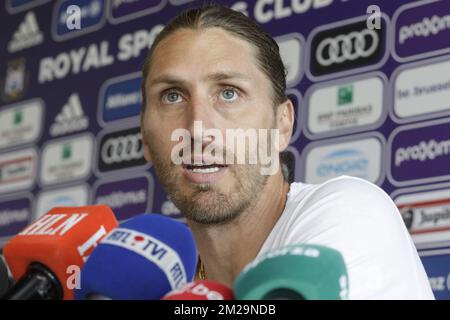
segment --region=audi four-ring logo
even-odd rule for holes
[[[335,64],[339,64],[348,61],[352,61],[361,58],[366,58],[374,54],[378,47],[380,39],[376,31],[369,29],[364,29],[360,31],[355,31],[332,38],[326,38],[321,41],[316,50],[316,58],[319,64],[325,67]]]
[[[140,137],[140,133],[136,133],[114,138],[110,138],[106,140],[101,150],[101,157],[104,163],[109,165],[115,163],[119,163],[125,161],[137,160],[143,158],[143,145]]]

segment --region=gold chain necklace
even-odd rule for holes
[[[197,275],[200,280],[205,280],[206,278],[206,274],[203,262],[202,263],[200,256],[198,262],[199,263],[199,267],[198,270]]]

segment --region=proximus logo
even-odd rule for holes
[[[436,35],[445,30],[450,29],[450,15],[440,16],[434,15],[432,18],[426,17],[421,21],[413,24],[404,26],[400,28],[399,35],[399,40],[400,44],[404,44],[406,40],[411,39],[415,37],[428,37],[431,35]]]
[[[432,139],[427,142],[426,141],[422,141],[416,145],[410,146],[404,148],[400,148],[396,151],[395,156],[395,166],[400,166],[403,162],[408,161],[418,161],[423,162],[429,160],[433,160],[439,157],[449,155],[450,153],[450,140],[445,140],[438,142]]]

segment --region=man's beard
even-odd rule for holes
[[[157,155],[151,152],[152,161],[156,174],[164,189],[176,206],[184,215],[188,219],[197,223],[208,225],[219,224],[224,224],[232,221],[241,215],[245,211],[253,207],[258,199],[268,180],[269,176],[260,174],[260,165],[231,165],[226,168],[234,178],[234,183],[229,194],[223,192],[213,185],[209,184],[191,184],[187,193],[180,189],[180,180],[183,179],[182,174],[170,160],[166,162]]]

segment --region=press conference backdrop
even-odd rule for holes
[[[244,12],[276,38],[287,70],[288,94],[296,105],[296,124],[290,147],[284,158],[291,168],[290,180],[318,183],[342,174],[361,177],[379,185],[395,200],[421,254],[436,296],[439,300],[450,297],[450,1],[357,0],[257,0],[253,1],[216,1]],[[120,221],[143,212],[158,212],[176,219],[184,219],[161,188],[150,165],[144,161],[139,129],[141,66],[149,46],[167,21],[182,10],[203,2],[184,0],[80,0],[76,1],[22,0],[4,0],[0,5],[0,236],[2,243],[53,207],[105,203],[111,207]],[[69,5],[79,6],[82,27],[77,30]]]

